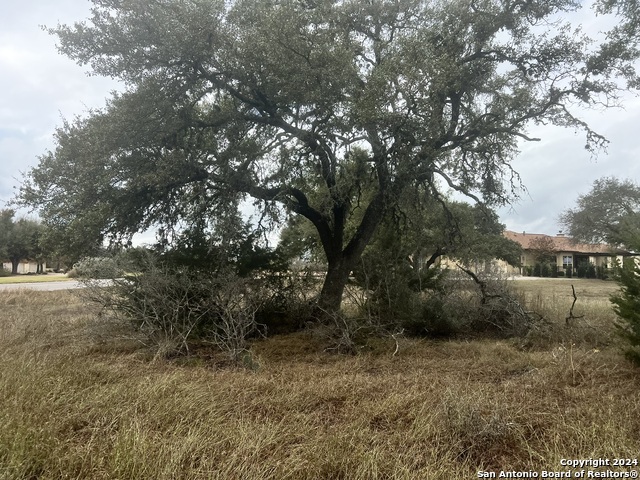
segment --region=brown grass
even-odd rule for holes
[[[522,280],[512,282],[514,287],[521,292],[529,308],[541,314],[550,323],[550,327],[543,335],[530,339],[533,346],[542,345],[543,349],[558,343],[579,345],[586,348],[601,348],[620,344],[612,326],[617,319],[609,301],[609,296],[620,289],[614,281],[558,278],[558,279]],[[571,318],[570,313],[574,300],[572,286],[575,288],[576,299]]]
[[[619,355],[608,319],[596,315],[587,298],[604,308],[606,295],[598,295],[594,286],[576,284],[579,301],[585,301],[585,320],[599,326],[594,333],[584,322],[566,326],[562,312],[568,311],[563,292],[547,284],[521,283],[529,296],[560,316],[555,327],[566,336],[541,342],[534,348],[523,348],[520,342],[487,340],[441,342],[401,339],[399,353],[393,357],[394,341],[380,342],[374,349],[353,357],[326,353],[316,339],[303,333],[256,341],[253,346],[255,370],[229,367],[211,352],[175,361],[153,361],[132,342],[96,343],[87,333],[92,322],[73,293],[0,292],[0,479],[42,478],[147,479],[452,479],[477,478],[477,470],[562,470],[560,458],[633,458],[640,449],[640,375]]]

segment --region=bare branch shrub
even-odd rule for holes
[[[157,356],[167,356],[178,353],[189,353],[189,341],[197,325],[210,313],[207,306],[202,304],[194,293],[198,286],[194,280],[187,275],[179,277],[164,270],[157,265],[149,263],[145,272],[132,276],[111,280],[111,286],[90,278],[82,280],[87,287],[80,292],[84,298],[100,307],[100,317],[115,326],[128,324],[133,329],[133,333],[146,345],[155,348]]]
[[[212,282],[208,308],[210,314],[210,318],[203,333],[203,338],[228,354],[234,363],[246,362],[250,357],[247,339],[253,334],[259,332],[259,325],[256,320],[256,313],[265,301],[260,288],[249,279],[241,278],[233,274],[229,274],[216,278]]]
[[[465,273],[473,282],[469,289],[472,294],[466,305],[466,309],[469,313],[468,326],[472,332],[484,332],[496,334],[505,337],[525,337],[531,330],[544,328],[547,322],[539,313],[527,309],[524,296],[518,292],[509,284],[507,280],[494,272],[490,272],[486,274],[478,274],[462,266],[459,266],[461,271]]]
[[[256,313],[256,320],[265,330],[268,335],[294,332],[303,329],[308,322],[312,319],[315,300],[320,286],[319,279],[315,270],[293,266],[287,270],[260,278],[260,285],[261,299],[260,306]]]
[[[207,275],[185,268],[177,270],[164,265],[150,254],[138,260],[136,265],[130,265],[127,270],[133,273],[121,278],[112,278],[107,282],[99,279],[83,277],[86,288],[80,291],[85,300],[99,307],[100,318],[117,328],[127,324],[131,329],[132,337],[155,349],[157,357],[188,353],[191,341],[195,339],[211,343],[228,354],[234,362],[239,362],[248,353],[247,338],[259,330],[255,315],[261,304],[263,293],[251,279],[242,278],[231,272],[218,272],[214,275]]]
[[[405,317],[406,310],[401,311],[397,310],[395,315],[390,313],[398,299],[397,290],[402,290],[402,286],[397,285],[393,288],[388,278],[384,279],[378,278],[374,288],[363,288],[361,284],[368,286],[371,282],[364,268],[360,273],[361,277],[360,282],[351,282],[345,290],[345,298],[342,311],[337,313],[321,311],[322,321],[315,326],[314,333],[319,336],[329,345],[325,350],[348,354],[355,354],[361,351],[368,343],[372,339],[388,338],[393,340],[395,347],[394,356],[399,348],[398,338],[404,334],[404,330],[399,319]],[[404,295],[405,300],[411,300],[415,295]]]
[[[68,274],[69,277],[76,277],[89,280],[102,279],[113,279],[123,277],[127,262],[124,257],[119,255],[104,257],[87,257],[74,264],[73,268]]]
[[[343,312],[334,313],[323,311],[322,322],[315,325],[313,329],[313,333],[321,338],[328,345],[324,350],[345,354],[357,354],[367,345],[368,339],[386,337],[393,338],[397,345],[397,337],[402,333],[397,331],[392,330],[390,325],[383,325],[376,316],[357,316]]]

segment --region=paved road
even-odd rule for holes
[[[83,288],[83,284],[75,280],[68,280],[66,281],[38,282],[30,283],[0,284],[0,292],[4,291],[24,289],[42,291],[53,291],[74,289]],[[106,286],[110,284],[110,280],[97,280],[96,282],[101,285]]]
[[[0,284],[0,292],[4,291],[25,289],[43,291],[52,291],[72,289],[82,288],[82,284],[80,282],[73,280],[67,281],[58,281],[48,282],[26,283]]]

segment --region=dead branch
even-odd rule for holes
[[[487,286],[486,282],[482,280],[471,270],[464,267],[461,264],[457,263],[455,264],[465,273],[472,278],[474,282],[478,285],[481,293],[481,304],[486,304],[489,299],[494,298],[501,298],[501,295],[492,295],[487,292]]]
[[[570,315],[565,318],[566,322],[567,326],[568,325],[570,320],[575,319],[579,319],[584,317],[584,315],[576,316],[573,314],[573,310],[575,305],[577,301],[577,298],[574,285],[572,284],[571,286],[574,300],[570,308],[569,314]]]

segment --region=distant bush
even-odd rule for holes
[[[586,263],[581,263],[577,266],[576,271],[576,276],[579,278],[586,278],[588,266]]]
[[[102,279],[112,279],[122,277],[124,273],[123,262],[124,256],[110,256],[108,257],[88,257],[78,262],[74,265],[72,270],[66,275],[71,278]]]
[[[3,268],[0,268],[0,277],[6,277],[11,276],[11,272],[10,271]]]
[[[596,269],[596,278],[603,280],[607,280],[609,277],[609,270],[603,266],[597,266]]]

